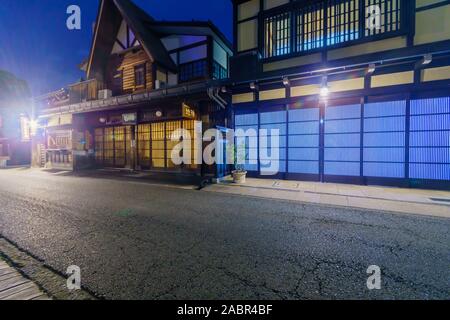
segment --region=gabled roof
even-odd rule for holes
[[[181,34],[196,35],[208,35],[212,37],[226,50],[231,54],[233,52],[231,43],[221,31],[210,21],[155,21],[151,22],[146,22],[147,27],[151,29],[155,34],[162,35]]]
[[[175,22],[157,21],[136,5],[130,0],[101,0],[90,55],[86,65],[87,79],[97,78],[101,79],[113,47],[123,19],[131,29],[151,60],[156,64],[169,71],[176,73],[177,67],[162,42],[160,38],[166,35],[178,34],[183,35],[200,35],[211,36],[218,42],[232,55],[232,45],[214,24],[210,21],[199,21]]]
[[[145,26],[145,23],[154,21],[155,20],[129,0],[114,0],[114,1],[119,9],[130,28],[134,31],[135,35],[149,55],[155,62],[171,71],[176,71],[177,67],[172,60],[161,41],[154,33]]]
[[[119,30],[122,19],[124,19],[133,32],[152,61],[153,62],[170,71],[176,72],[177,68],[164,47],[160,39],[150,29],[146,27],[146,23],[150,23],[155,20],[129,0],[101,0],[99,10],[91,51],[87,68],[87,75],[88,79],[96,77],[94,74],[101,77],[102,71],[106,66],[107,59],[111,52],[115,42],[115,38]]]

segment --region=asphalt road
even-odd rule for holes
[[[82,271],[82,284],[99,295],[111,299],[450,299],[450,220],[446,219],[321,206],[252,198],[167,187],[129,181],[55,175],[28,169],[0,170],[0,234],[62,272],[70,265],[79,265]],[[381,290],[368,290],[366,284],[368,276],[367,269],[370,265],[377,265],[382,269]]]

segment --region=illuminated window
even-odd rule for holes
[[[103,165],[104,157],[104,132],[103,128],[97,128],[99,129],[95,129],[95,138],[94,136],[95,142],[95,155],[96,163],[99,165]]]
[[[181,129],[181,121],[172,121],[166,123],[166,156],[167,162],[166,164],[167,168],[173,168],[176,166],[172,161],[172,151],[175,147],[175,146],[179,144],[181,140],[172,141],[172,134],[179,129]]]
[[[108,167],[113,167],[114,165],[114,128],[110,127],[111,128],[105,128],[104,135],[104,145],[103,149],[104,153],[104,165]]]
[[[183,120],[183,128],[188,131],[191,139],[191,164],[186,164],[186,167],[190,169],[195,169],[199,168],[195,161],[195,155],[198,151],[202,152],[198,148],[195,138],[195,132],[197,128],[195,127],[198,125],[195,120]],[[200,131],[201,133],[201,129],[200,127]]]
[[[165,168],[165,151],[166,147],[165,142],[165,123],[154,123],[151,125],[152,149],[152,168]]]
[[[138,145],[137,143],[138,162],[141,168],[147,169],[151,168],[151,124],[142,124],[138,126]]]
[[[264,42],[265,46],[265,57],[271,57],[283,55],[290,53],[291,47],[291,15],[289,12],[266,18],[264,25],[265,38]]]
[[[365,5],[365,36],[367,37],[380,34],[398,31],[401,27],[401,0],[365,0]]]
[[[115,127],[114,130],[114,144],[115,160],[115,164],[113,165],[120,167],[124,167],[126,164],[126,127]]]
[[[327,8],[327,45],[330,46],[341,43],[359,39],[360,35],[359,25],[360,19],[359,0],[351,0],[347,1],[331,1],[334,3]]]
[[[265,58],[269,58],[296,53],[300,53],[343,44],[358,40],[369,39],[375,36],[385,35],[387,37],[402,30],[402,3],[406,0],[333,0],[319,1],[305,5],[303,1],[296,0],[286,12],[278,13],[264,17],[264,27],[263,32],[264,42],[263,53]]]
[[[325,32],[324,27],[324,12],[323,5],[319,4],[308,7],[302,9],[296,13],[296,32],[297,36],[296,38],[297,44],[296,48],[298,52],[307,51],[323,47],[324,45],[324,36]]]

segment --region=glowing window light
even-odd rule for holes
[[[31,139],[31,127],[30,125],[31,123],[28,117],[22,115],[21,117],[20,115],[20,122],[21,136],[21,140],[24,141],[30,141]]]

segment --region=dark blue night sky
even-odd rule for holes
[[[78,80],[84,75],[78,70],[77,65],[88,56],[92,37],[92,24],[95,20],[98,8],[98,0],[0,0],[0,69],[6,70],[27,81],[34,95],[40,94],[59,89]],[[231,41],[232,35],[232,6],[230,0],[133,0],[136,4],[147,11],[150,15],[159,20],[212,20]],[[72,4],[80,5],[82,12],[82,31],[69,31],[66,27],[66,8]]]

